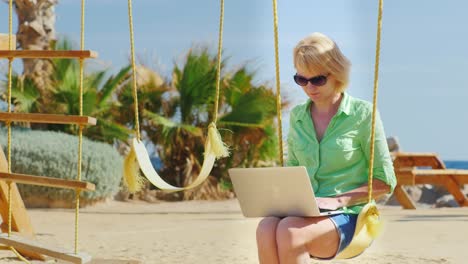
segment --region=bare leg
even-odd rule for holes
[[[276,236],[277,240],[278,255],[281,264],[304,264],[310,262],[310,255],[320,258],[326,258],[333,257],[337,252],[339,244],[339,238],[338,233],[334,224],[328,217],[309,218],[293,217],[288,217],[281,220],[277,227],[277,232]]]
[[[277,248],[276,239],[277,227],[281,219],[276,217],[266,217],[259,222],[256,233],[258,253],[259,260],[260,264],[279,264],[278,252]]]

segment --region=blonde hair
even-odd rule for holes
[[[321,33],[314,33],[299,41],[299,42],[294,49],[293,53],[294,65],[296,69],[298,69],[310,72],[318,72],[329,73],[337,80],[336,89],[337,92],[343,92],[347,87],[349,80],[349,74],[351,65],[350,61],[346,58],[332,39]]]

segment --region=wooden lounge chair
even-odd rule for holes
[[[466,196],[461,190],[464,184],[468,184],[468,170],[461,170],[447,169],[442,160],[438,157],[436,153],[413,153],[398,152],[392,153],[395,172],[397,179],[397,185],[394,192],[396,198],[405,209],[416,209],[416,206],[402,186],[409,185],[425,184],[438,185],[445,187],[453,196],[456,202],[461,206],[468,206],[468,201]]]

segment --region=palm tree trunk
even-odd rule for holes
[[[55,6],[59,0],[15,0],[15,6],[18,19],[18,25],[17,40],[21,48],[25,50],[50,50],[55,40]],[[50,60],[46,59],[23,59],[24,67],[24,74],[26,78],[30,78],[38,88],[41,95],[42,103],[46,105],[51,97],[51,91],[52,85],[51,74],[53,70],[53,66]]]

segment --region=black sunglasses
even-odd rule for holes
[[[294,76],[294,80],[298,85],[303,86],[307,86],[308,82],[309,82],[314,86],[322,86],[326,84],[327,83],[327,79],[329,75],[330,74],[324,75],[318,75],[308,79],[300,75],[296,74]]]

